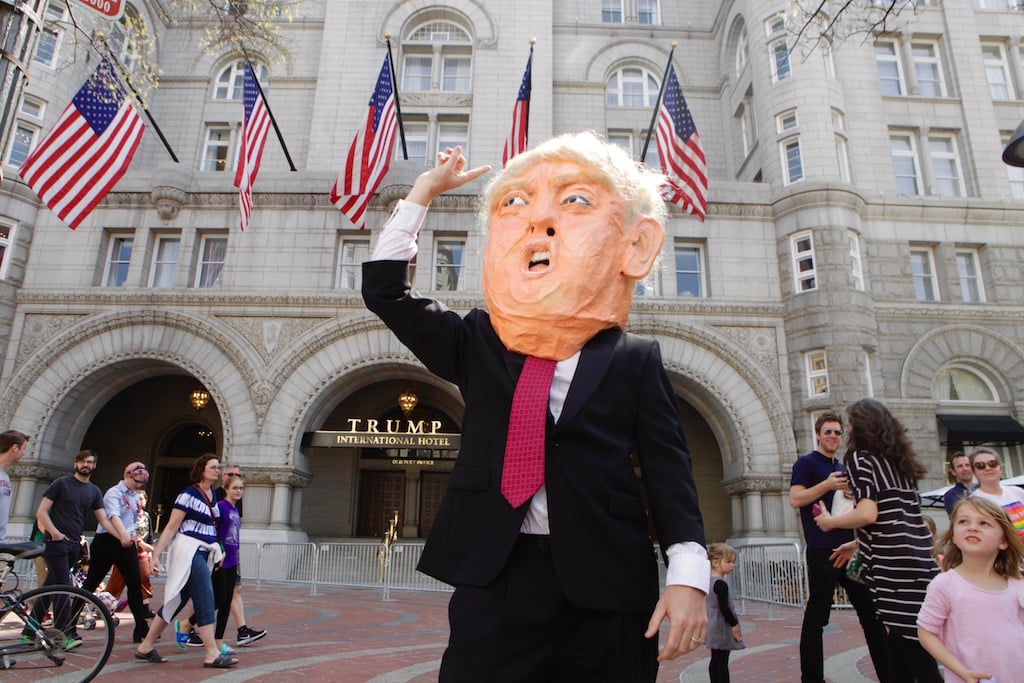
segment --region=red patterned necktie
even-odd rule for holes
[[[530,356],[526,358],[522,372],[518,380],[512,402],[501,483],[501,492],[513,508],[519,507],[539,489],[544,480],[545,431],[550,389],[556,362]]]

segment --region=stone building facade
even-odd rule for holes
[[[14,469],[13,533],[26,530],[45,484],[69,470],[74,452],[89,447],[101,455],[94,481],[108,487],[131,459],[149,463],[153,512],[165,517],[195,455],[212,450],[247,473],[246,532],[254,541],[379,536],[397,510],[403,539],[426,535],[455,453],[440,441],[406,438],[419,431],[457,440],[463,407],[457,390],[429,374],[363,306],[358,273],[386,217],[439,147],[462,143],[472,163],[498,164],[531,38],[535,38],[530,140],[581,128],[601,132],[639,157],[671,44],[678,41],[673,60],[709,160],[710,200],[705,223],[673,209],[660,265],[637,292],[628,329],[657,338],[683,412],[710,539],[745,542],[799,535],[787,497],[791,463],[813,447],[813,417],[868,395],[884,400],[905,423],[930,468],[924,489],[944,484],[943,462],[962,443],[997,441],[1011,475],[1024,472],[1017,419],[1024,408],[1024,176],[1000,162],[1001,147],[1024,113],[1024,15],[981,0],[926,1],[898,33],[789,52],[789,4],[781,1],[537,0],[409,0],[381,3],[303,0],[298,18],[279,27],[291,51],[287,64],[259,55],[266,93],[298,171],[292,172],[273,133],[255,186],[253,219],[241,233],[232,171],[241,118],[239,53],[201,51],[202,22],[166,23],[142,0],[127,3],[155,39],[162,76],[149,108],[181,162],[175,164],[150,129],[127,174],[80,228],[70,232],[23,184],[15,171],[31,143],[50,127],[93,66],[66,23],[51,24],[39,41],[0,188],[0,423],[32,434],[29,454]],[[384,56],[391,37],[410,161],[397,154],[359,232],[329,202],[328,193],[358,126]],[[484,234],[475,219],[477,184],[437,201],[421,234],[414,284],[460,311],[483,305],[480,265]],[[198,388],[211,400],[198,410],[188,400]],[[50,2],[51,19],[63,15],[63,3]],[[398,396],[417,397],[406,415]]]

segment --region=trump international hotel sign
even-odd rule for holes
[[[361,447],[395,449],[457,450],[460,446],[461,434],[441,432],[442,422],[433,420],[350,418],[347,421],[350,429],[346,431],[318,431],[307,433],[304,444],[316,447]]]

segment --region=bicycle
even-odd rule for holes
[[[27,560],[41,555],[45,546],[41,543],[28,542],[8,543],[0,543],[0,677],[4,682],[45,680],[66,683],[83,683],[93,680],[107,662],[114,644],[115,630],[111,614],[104,604],[92,594],[80,588],[64,585],[49,585],[21,592],[15,566],[16,560]]]

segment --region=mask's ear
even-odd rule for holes
[[[631,237],[624,259],[622,270],[623,274],[632,279],[639,280],[647,276],[658,257],[665,238],[665,233],[661,224],[653,218],[638,218],[630,229]]]

